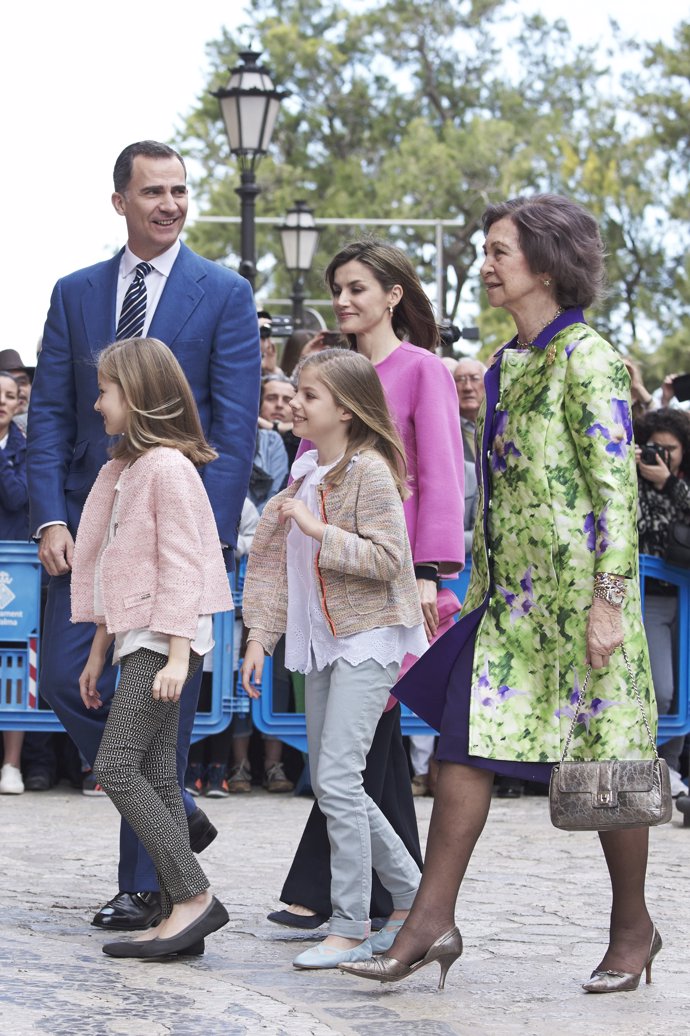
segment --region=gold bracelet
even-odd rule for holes
[[[620,576],[608,573],[595,573],[594,580],[593,597],[601,599],[614,606],[620,607],[625,599],[627,589],[625,578]]]

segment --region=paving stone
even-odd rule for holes
[[[677,821],[652,831],[647,901],[665,942],[654,966],[653,983],[627,995],[586,996],[579,987],[600,958],[606,945],[609,901],[607,873],[596,835],[556,832],[549,823],[545,798],[497,799],[470,867],[456,913],[466,946],[463,958],[449,971],[445,992],[437,992],[438,966],[427,967],[401,984],[368,984],[336,971],[305,972],[292,968],[293,956],[320,935],[281,928],[267,922],[312,803],[309,799],[270,795],[258,790],[238,800],[212,800],[201,803],[221,833],[201,858],[216,892],[228,908],[231,923],[208,940],[205,956],[169,962],[120,961],[104,957],[100,946],[111,937],[89,926],[92,915],[116,890],[117,813],[106,799],[89,799],[63,786],[48,792],[0,799],[2,898],[0,921],[0,1033],[4,1036],[426,1036],[656,1036],[690,1033],[686,953],[690,916],[686,887],[690,832]],[[415,800],[423,839],[433,804],[430,799]]]

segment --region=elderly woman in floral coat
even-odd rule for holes
[[[454,922],[454,909],[461,881],[487,817],[494,774],[547,782],[562,749],[589,666],[593,669],[586,698],[578,713],[569,759],[645,758],[652,752],[620,648],[624,643],[652,729],[656,714],[640,606],[636,518],[636,480],[628,373],[614,349],[586,324],[582,308],[595,301],[603,288],[603,247],[595,220],[566,198],[545,195],[493,205],[484,215],[485,257],[481,273],[491,306],[505,308],[515,320],[518,335],[499,352],[486,376],[486,406],[477,426],[480,517],[474,531],[472,576],[460,621],[431,648],[398,685],[395,694],[441,733],[437,757],[440,765],[422,882],[412,911],[385,958],[343,966],[343,970],[380,981],[396,981],[436,959],[443,975],[462,951],[462,940]],[[609,947],[585,988],[593,993],[634,989],[662,945],[644,902],[648,829],[600,833],[613,889]]]

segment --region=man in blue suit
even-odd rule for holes
[[[113,204],[127,224],[127,245],[112,259],[73,273],[57,282],[52,295],[32,391],[28,443],[28,469],[32,533],[40,538],[39,556],[50,577],[42,634],[40,690],[88,761],[95,760],[114,687],[114,669],[107,666],[99,686],[104,708],[87,712],[80,699],[78,678],[87,657],[94,627],[70,622],[70,575],[74,538],[86,497],[108,454],[102,417],[93,410],[97,395],[96,356],[115,337],[124,299],[141,261],[147,261],[144,327],[137,332],[160,339],[172,349],[183,368],[193,390],[205,434],[220,456],[202,472],[223,545],[233,549],[250,473],[255,444],[260,385],[260,349],[256,311],[249,283],[233,272],[196,255],[179,241],[188,207],[185,165],[180,155],[164,144],[146,140],[127,147],[115,162]],[[95,926],[122,930],[144,928],[156,923],[161,912],[154,866],[130,827],[123,822],[120,841],[119,892],[93,917]],[[182,699],[178,748],[178,775],[182,785],[201,678],[201,671]],[[211,822],[186,794],[190,843],[199,852],[217,835]]]

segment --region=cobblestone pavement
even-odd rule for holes
[[[366,984],[338,972],[302,972],[291,967],[292,957],[311,940],[304,934],[270,925],[264,915],[277,906],[277,893],[312,802],[308,799],[270,795],[258,790],[236,800],[206,800],[204,807],[221,832],[202,858],[214,888],[229,910],[231,923],[207,941],[206,956],[172,963],[119,961],[101,955],[104,934],[88,925],[93,912],[116,891],[115,858],[118,818],[107,799],[88,799],[62,785],[52,792],[1,798],[0,1025],[2,1036],[279,1036],[555,1036],[679,1036],[690,1032],[690,999],[688,995],[688,942],[690,899],[686,893],[690,836],[676,812],[673,823],[653,831],[648,890],[651,910],[665,941],[654,967],[653,984],[626,995],[586,996],[579,987],[604,950],[609,902],[605,869],[596,835],[557,833],[549,824],[545,799],[495,800],[486,830],[471,865],[457,911],[466,951],[449,973],[445,993],[437,992],[438,967],[425,969],[399,985]],[[432,802],[417,799],[420,829],[425,836]]]

